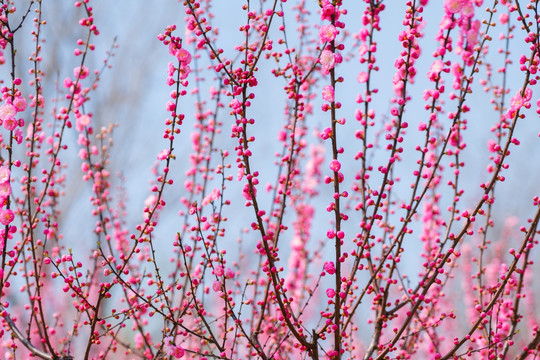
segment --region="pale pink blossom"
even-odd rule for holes
[[[11,195],[12,190],[10,182],[5,182],[0,184],[0,197],[5,198],[9,197],[10,193]]]
[[[10,181],[10,172],[9,168],[5,166],[1,166],[0,169],[0,184],[2,184]]]
[[[446,13],[451,15],[454,14],[459,13],[462,9],[468,2],[468,0],[445,0],[444,4],[443,6]]]
[[[329,50],[323,50],[320,57],[320,61],[324,73],[328,73],[330,70],[334,68],[335,62],[335,56],[333,52]]]
[[[334,89],[331,85],[326,85],[328,86],[324,86],[322,90],[322,98],[326,101],[330,102],[334,102],[335,98],[335,94]]]
[[[319,36],[321,43],[330,42],[334,40],[339,31],[334,26],[330,24],[322,25],[319,31]]]
[[[166,160],[168,157],[170,153],[171,152],[167,149],[164,149],[158,153],[157,158],[159,160]]]
[[[368,78],[368,73],[363,71],[364,72],[360,72],[357,77],[357,81],[360,83],[364,83],[367,82]]]
[[[0,120],[4,121],[8,119],[14,118],[17,112],[16,107],[11,104],[3,104],[0,108]]]

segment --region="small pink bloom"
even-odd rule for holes
[[[0,106],[0,120],[4,121],[7,119],[15,118],[14,117],[17,112],[16,108],[11,104],[2,104],[4,105]]]
[[[9,197],[12,191],[11,185],[9,182],[5,182],[0,184],[0,197],[5,198]]]
[[[89,70],[85,65],[77,67],[74,70],[74,74],[75,78],[85,79],[89,74]]]
[[[326,290],[326,293],[327,297],[332,298],[334,298],[335,294],[335,290],[334,290],[330,288]]]
[[[368,78],[368,73],[366,72],[360,72],[358,75],[357,80],[359,83],[363,83],[367,82]]]
[[[335,160],[332,160],[329,166],[332,171],[336,172],[340,170],[341,166],[340,162],[338,160],[334,159]]]
[[[166,106],[166,110],[170,112],[171,112],[175,111],[176,107],[175,102],[174,103],[171,99],[171,101],[167,102]]]
[[[225,273],[225,278],[229,279],[233,279],[235,276],[235,274],[233,270],[229,268],[228,267]]]
[[[63,84],[65,88],[70,88],[73,84],[72,80],[68,77],[66,79],[65,77]]]
[[[182,347],[175,344],[174,339],[173,337],[165,337],[163,341],[163,350],[168,356],[172,356],[176,358],[180,358],[184,356],[185,352],[183,348]]]
[[[333,25],[329,24],[321,26],[321,27],[319,31],[319,35],[321,43],[330,42],[334,40],[339,31]]]
[[[21,144],[23,139],[23,134],[21,129],[16,129],[14,132],[13,136],[15,140],[18,144]]]
[[[215,292],[219,292],[221,289],[221,283],[217,280],[213,282],[212,288],[214,291]]]
[[[457,13],[459,13],[462,9],[467,3],[467,0],[445,0],[444,5],[444,9],[446,13],[451,15]]]
[[[249,201],[253,199],[252,198],[250,191],[250,188],[248,183],[247,182],[244,186],[242,195],[243,195],[244,198]],[[254,188],[254,193],[256,197],[256,188]]]
[[[191,71],[191,68],[186,64],[182,63],[182,64],[179,70],[177,71],[179,71],[180,79],[182,80],[186,79]]]
[[[5,166],[1,166],[0,169],[0,184],[4,183],[9,182],[10,178],[10,169]]]
[[[213,274],[217,276],[222,276],[224,273],[224,267],[221,265],[216,265],[213,270]]]
[[[6,226],[8,225],[13,221],[15,216],[14,215],[13,211],[10,209],[1,209],[0,212],[0,223],[1,223]]]
[[[26,98],[19,96],[13,100],[13,104],[18,112],[21,112],[25,110],[27,106]]]
[[[158,153],[157,158],[159,160],[163,160],[167,159],[170,153],[168,149],[164,149]]]
[[[488,151],[493,153],[496,152],[496,148],[498,144],[497,143],[495,140],[489,138],[487,146],[488,147]]]
[[[509,19],[509,15],[506,13],[502,13],[501,15],[500,13],[499,19],[500,23],[504,25],[505,24],[507,23]]]
[[[533,92],[532,93],[532,89],[527,87],[525,90],[524,96],[523,98],[525,102],[527,102],[531,100]]]
[[[191,56],[189,52],[185,49],[182,48],[177,50],[176,55],[177,59],[184,64],[188,65],[191,61]]]
[[[330,85],[326,85],[328,86],[324,86],[322,90],[322,98],[326,101],[330,102],[334,102],[335,98],[334,88]]]
[[[91,121],[91,117],[87,114],[82,114],[76,118],[76,129],[81,132],[82,131],[83,131],[85,127],[89,125]]]
[[[331,262],[326,262],[324,265],[324,269],[327,273],[331,275],[335,274],[335,268],[334,263],[330,261]]]
[[[17,120],[13,117],[2,120],[4,121],[3,122],[3,126],[9,131],[11,131],[15,130],[18,125],[18,124]]]
[[[324,73],[328,73],[330,70],[334,68],[335,62],[335,58],[334,53],[328,50],[323,50],[320,57],[320,61]]]

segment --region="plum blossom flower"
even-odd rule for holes
[[[0,120],[4,121],[8,119],[14,118],[17,112],[16,107],[11,104],[3,104],[0,108]]]
[[[1,209],[0,212],[0,223],[6,226],[10,224],[14,219],[14,212],[10,209]]]
[[[335,98],[335,93],[334,89],[331,85],[327,85],[323,87],[322,92],[322,98],[326,101],[330,102],[334,102]]]
[[[335,266],[333,262],[331,261],[327,262],[326,261],[324,265],[324,269],[328,274],[332,275],[335,274]]]
[[[445,0],[444,5],[444,9],[446,13],[450,15],[454,14],[459,13],[462,9],[468,2],[468,0]]]
[[[89,74],[89,70],[85,65],[77,67],[74,70],[74,74],[75,78],[85,79]]]
[[[76,118],[76,128],[79,132],[83,131],[85,127],[86,127],[91,123],[91,119],[90,115],[86,114],[82,114]]]
[[[245,199],[249,201],[253,200],[252,199],[252,196],[251,196],[249,183],[246,183],[244,186],[242,194]],[[254,186],[253,188],[253,190],[255,197],[257,194],[257,190]]]
[[[526,88],[524,92],[524,96],[521,95],[521,91],[519,89],[510,102],[510,107],[506,114],[506,119],[510,119],[514,118],[518,110],[522,107],[530,108],[530,101],[532,97],[532,91],[530,88]]]
[[[25,110],[27,106],[27,102],[25,98],[20,96],[18,96],[14,98],[13,103],[14,107],[16,108],[17,112],[21,112]]]
[[[335,160],[332,160],[329,166],[332,171],[336,172],[340,170],[341,166],[340,162],[338,160],[334,159]]]
[[[170,112],[171,112],[175,111],[176,107],[176,105],[174,101],[171,100],[167,102],[166,106],[166,110]]]
[[[363,71],[364,72],[360,72],[357,77],[357,81],[360,83],[364,83],[367,82],[368,78],[368,73]]]
[[[223,266],[218,264],[219,265],[215,265],[213,271],[212,271],[214,275],[218,276],[222,276],[223,275],[225,271]]]
[[[181,358],[185,355],[185,350],[180,346],[175,344],[173,337],[167,337],[163,339],[163,350],[168,356],[172,356],[175,358]]]
[[[0,169],[0,184],[2,184],[8,182],[10,179],[10,169],[5,166],[1,166]]]
[[[329,24],[321,26],[321,27],[319,31],[319,36],[321,43],[330,42],[334,40],[339,31],[333,25]]]
[[[177,50],[175,55],[180,62],[187,65],[188,64],[191,62],[191,55],[186,49],[182,48],[181,48]]]
[[[330,70],[334,68],[335,62],[335,56],[333,52],[326,49],[322,51],[320,58],[320,62],[324,73],[328,73]]]
[[[0,197],[3,198],[7,198],[11,194],[12,190],[10,182],[0,183]]]
[[[164,149],[158,153],[157,158],[159,160],[163,160],[167,159],[170,153],[171,152],[167,149]]]
[[[3,120],[3,125],[8,131],[12,131],[15,130],[18,124],[17,120],[13,117],[8,118]]]

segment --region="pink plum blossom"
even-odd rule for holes
[[[5,166],[1,166],[0,169],[0,184],[2,184],[10,181],[10,172],[9,168]]]
[[[169,356],[173,356],[175,358],[181,358],[185,355],[185,350],[180,346],[175,344],[174,339],[173,337],[167,337],[163,339],[163,349],[165,353]]]
[[[0,108],[0,120],[4,121],[8,119],[14,118],[17,112],[16,107],[11,104],[3,104]]]
[[[0,209],[0,223],[6,226],[10,224],[14,219],[15,216],[13,211],[10,209]]]
[[[326,49],[322,51],[320,58],[320,62],[324,73],[328,73],[330,70],[334,68],[335,62],[335,56],[333,52]]]
[[[330,102],[334,102],[335,96],[334,89],[331,85],[327,85],[323,87],[322,92],[322,98],[326,101]]]
[[[327,24],[320,27],[319,36],[321,43],[330,42],[334,40],[339,31],[334,26],[330,24]]]

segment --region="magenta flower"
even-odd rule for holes
[[[330,262],[325,262],[324,267],[324,269],[327,273],[331,275],[335,274],[335,267],[333,262],[329,261]]]
[[[17,121],[14,117],[9,117],[11,118],[4,119],[3,122],[3,126],[9,131],[13,131],[18,126],[18,122]]]
[[[14,215],[13,211],[10,209],[1,209],[0,212],[0,223],[6,226],[10,224],[14,219],[15,216]]]
[[[506,119],[513,119],[518,110],[522,107],[530,108],[530,101],[532,97],[532,91],[530,88],[526,88],[523,97],[520,92],[522,91],[518,90],[510,102],[510,107],[506,114]]]
[[[329,166],[332,171],[336,172],[340,170],[341,166],[340,162],[338,160],[334,159],[335,160],[332,160]]]
[[[172,356],[176,358],[181,358],[184,356],[185,352],[183,348],[182,347],[175,344],[174,341],[173,337],[165,337],[163,341],[163,349],[165,353],[169,356]]]
[[[191,56],[189,52],[185,49],[181,48],[177,50],[176,55],[177,59],[182,63],[187,65],[188,64],[191,62]]]
[[[74,69],[74,74],[75,78],[85,79],[89,74],[89,69],[85,66],[79,66]]]

